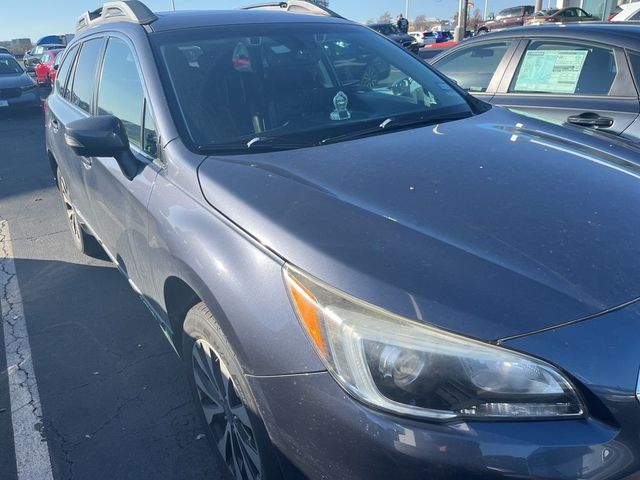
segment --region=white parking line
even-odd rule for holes
[[[42,413],[37,384],[33,366],[21,295],[18,283],[9,228],[6,220],[0,219],[0,308],[4,333],[7,366],[16,462],[18,480],[53,480],[53,477],[47,442],[43,432]]]

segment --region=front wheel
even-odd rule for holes
[[[183,356],[193,396],[207,437],[212,448],[223,463],[226,476],[236,480],[267,480],[280,479],[281,475],[274,449],[269,438],[238,361],[234,353],[205,304],[199,303],[188,311],[183,328]]]

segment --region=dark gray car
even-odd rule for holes
[[[0,113],[6,110],[17,108],[34,107],[40,107],[40,98],[36,82],[28,75],[18,63],[13,55],[0,53]]]
[[[257,10],[154,14],[138,2],[116,2],[80,18],[78,35],[65,51],[46,111],[46,146],[77,248],[88,254],[99,243],[151,311],[184,362],[206,435],[227,473],[237,480],[295,478],[352,480],[510,477],[559,479],[628,477],[640,471],[640,404],[636,396],[640,358],[636,333],[640,328],[637,207],[640,203],[640,150],[583,129],[560,127],[481,102],[396,44],[365,27],[339,18]],[[362,80],[366,64],[376,65],[377,81]]]
[[[475,96],[485,101],[557,122],[595,128],[636,141],[640,140],[640,100],[640,25],[598,23],[560,26],[552,25],[524,27],[514,31],[503,31],[463,42],[432,60],[433,65]]]

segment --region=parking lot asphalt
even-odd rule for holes
[[[45,152],[43,116],[41,112],[10,113],[0,111],[0,221],[5,220],[11,233],[13,254],[42,410],[41,425],[26,425],[39,431],[47,444],[54,479],[221,479],[216,459],[210,453],[197,417],[180,361],[143,305],[114,267],[103,259],[85,257],[75,250]],[[12,425],[12,407],[9,392],[5,344],[0,340],[0,479],[7,480],[17,479],[14,445],[20,444],[19,432],[15,437]],[[5,335],[0,321],[0,339]]]

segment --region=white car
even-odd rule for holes
[[[435,43],[435,36],[434,32],[430,31],[426,31],[422,32],[418,31],[414,31],[412,32],[408,32],[408,34],[415,38],[417,42],[424,44],[422,45],[427,45]]]
[[[617,6],[613,16],[608,19],[613,22],[634,21],[640,21],[640,1],[636,2],[622,4]]]

